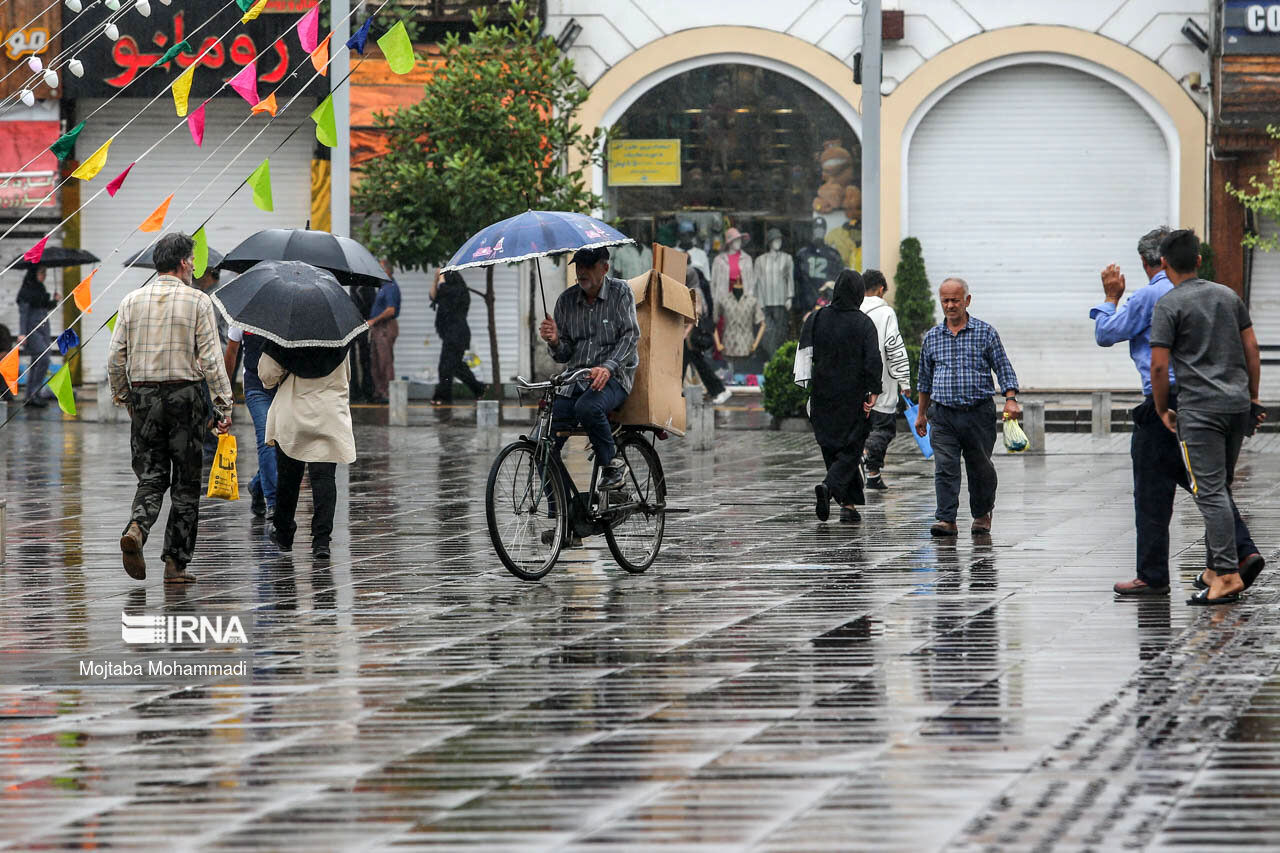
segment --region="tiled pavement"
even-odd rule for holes
[[[576,850],[971,850],[1274,847],[1280,837],[1280,683],[1272,650],[1279,585],[1266,573],[1245,604],[1204,613],[1181,603],[1203,554],[1198,513],[1184,497],[1176,509],[1174,540],[1183,590],[1168,601],[1114,602],[1108,587],[1130,570],[1133,541],[1127,436],[1051,435],[1049,456],[997,457],[1002,487],[991,541],[930,542],[931,471],[901,440],[891,464],[891,492],[873,498],[860,527],[816,524],[810,502],[820,459],[807,435],[729,432],[714,455],[661,444],[674,502],[693,511],[670,519],[660,561],[646,575],[625,575],[593,539],[538,584],[520,583],[497,564],[484,531],[482,486],[494,445],[444,414],[441,424],[407,429],[359,427],[360,461],[341,476],[334,560],[317,565],[304,547],[282,559],[248,519],[248,505],[205,501],[195,587],[184,592],[126,578],[115,546],[131,494],[126,427],[19,418],[0,434],[9,526],[8,563],[0,569],[0,659],[28,650],[107,654],[120,651],[119,612],[255,612],[252,684],[214,686],[0,685],[0,849],[409,849]],[[1268,558],[1280,543],[1280,437],[1262,436],[1245,451],[1237,496]]]

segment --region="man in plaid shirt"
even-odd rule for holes
[[[109,349],[108,372],[114,404],[126,407],[130,412],[132,465],[138,481],[129,524],[120,539],[124,568],[131,578],[142,580],[147,576],[142,549],[160,511],[165,490],[170,491],[171,503],[162,553],[165,583],[187,583],[197,580],[185,570],[192,557],[196,539],[201,482],[203,433],[208,413],[200,382],[206,381],[218,419],[218,431],[226,434],[231,422],[232,392],[221,355],[214,307],[209,296],[191,285],[194,265],[192,239],[174,232],[159,239],[153,253],[157,277],[152,283],[128,294],[121,303]]]
[[[991,375],[994,371],[1005,397],[1004,414],[1018,419],[1022,412],[1016,398],[1019,383],[995,328],[967,314],[971,296],[966,281],[954,277],[946,279],[938,289],[945,320],[927,332],[923,341],[918,372],[919,410],[915,426],[918,435],[925,436],[930,418],[933,422],[932,446],[935,460],[936,520],[930,531],[935,536],[956,536],[962,456],[967,475],[974,534],[989,534],[997,486],[997,475],[990,458],[996,441],[994,391]]]

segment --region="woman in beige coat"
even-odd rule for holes
[[[275,446],[277,465],[276,503],[271,537],[282,551],[291,551],[296,529],[295,516],[303,472],[308,467],[314,507],[311,527],[313,556],[324,560],[330,556],[330,543],[337,500],[336,463],[352,463],[356,457],[349,402],[349,359],[344,359],[329,375],[319,378],[304,378],[288,372],[265,352],[259,362],[258,375],[266,389],[278,388],[268,414],[265,433],[267,443]]]

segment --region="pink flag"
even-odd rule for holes
[[[251,60],[246,66],[229,81],[229,85],[238,93],[252,106],[259,103],[257,81],[256,60]]]
[[[298,31],[300,41],[303,51],[309,54],[314,51],[318,44],[319,8],[318,4],[299,20]]]
[[[202,145],[205,128],[205,105],[201,104],[199,108],[189,113],[187,119],[189,127],[194,143],[198,146]]]
[[[48,240],[47,236],[40,240],[30,249],[24,254],[23,259],[28,262],[34,264],[38,264],[42,258]]]
[[[127,176],[135,164],[130,162],[129,166],[107,184],[106,189],[110,196],[114,197],[124,182]]]

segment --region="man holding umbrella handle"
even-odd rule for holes
[[[590,368],[590,380],[562,387],[553,408],[554,426],[558,433],[579,423],[585,429],[603,471],[599,487],[611,491],[624,485],[624,461],[616,458],[616,450],[607,415],[621,406],[631,390],[638,363],[639,329],[634,297],[626,282],[607,275],[609,254],[606,248],[583,248],[573,255],[577,284],[563,292],[555,303],[554,318],[546,317],[540,327],[540,336],[548,343],[552,357],[570,370]],[[566,437],[556,437],[556,451],[563,447]]]

